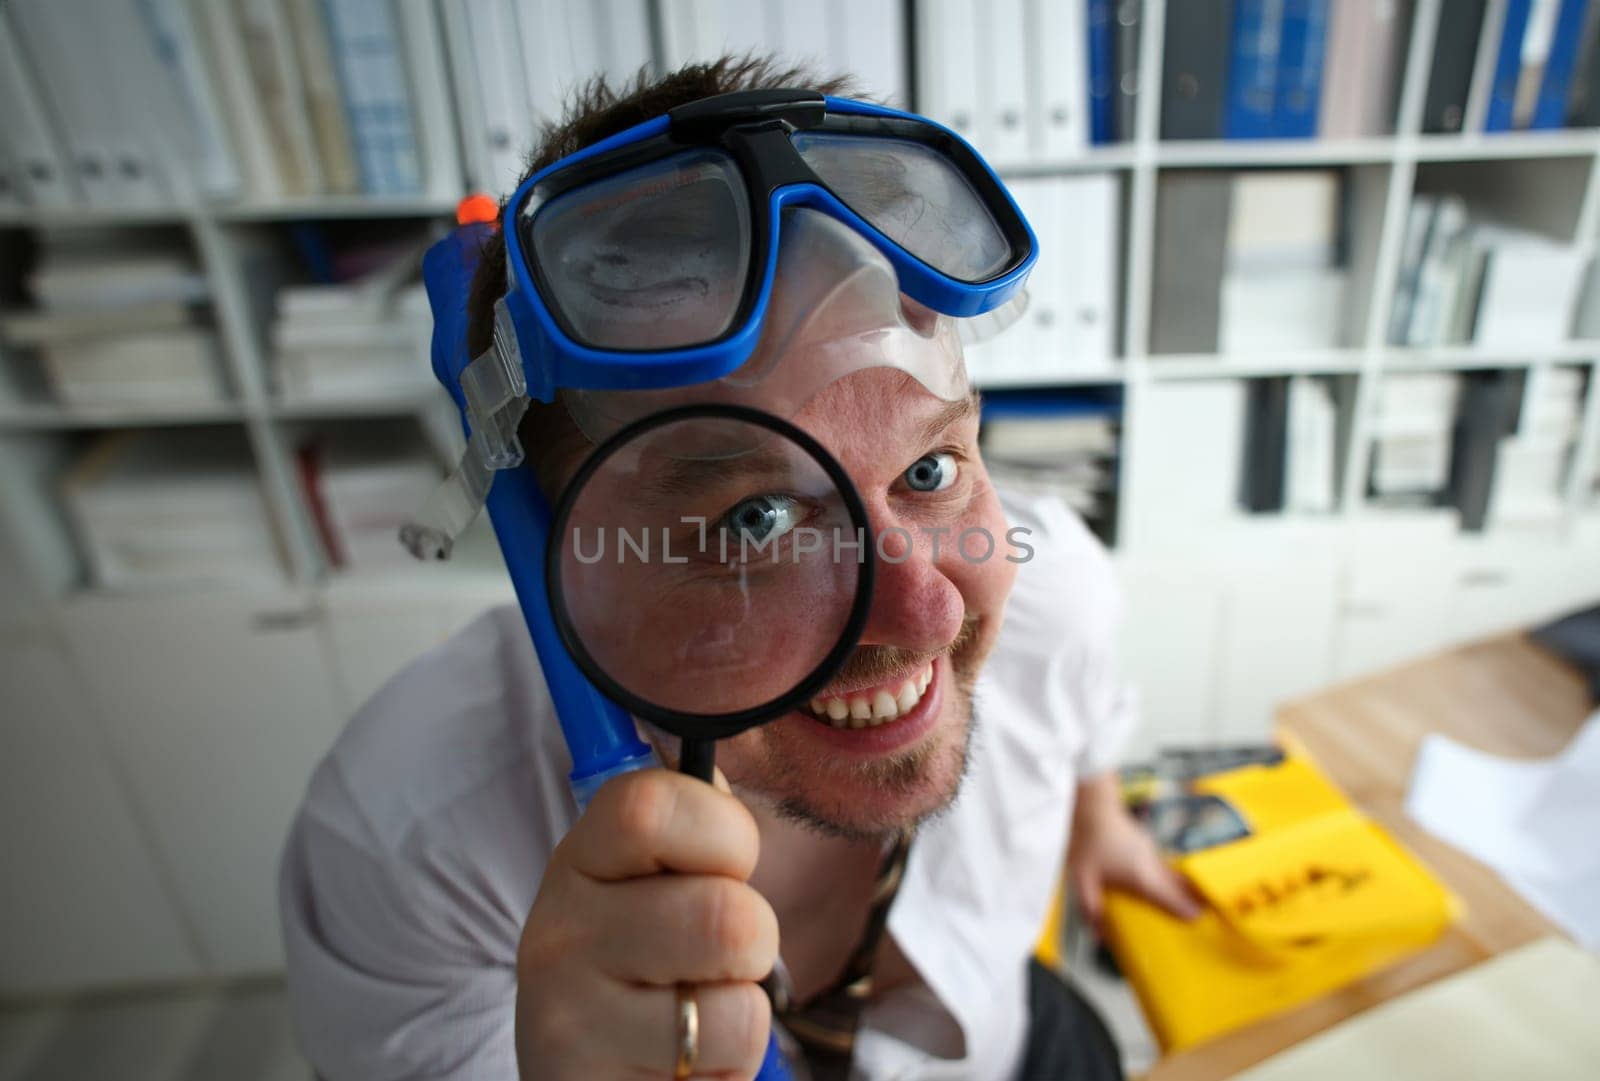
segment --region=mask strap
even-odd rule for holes
[[[495,321],[491,346],[464,367],[460,379],[469,434],[467,446],[455,468],[431,493],[417,515],[400,528],[400,541],[419,560],[449,559],[455,542],[483,508],[495,471],[519,467],[525,456],[516,432],[529,404],[520,353],[509,312],[503,298],[495,303]]]

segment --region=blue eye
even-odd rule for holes
[[[747,498],[736,505],[723,516],[721,527],[749,543],[761,545],[782,536],[800,524],[804,512],[798,500],[783,495],[769,494]]]
[[[906,470],[903,476],[908,486],[915,491],[930,492],[943,490],[954,484],[958,474],[958,467],[953,455],[946,453],[935,453],[923,457]]]

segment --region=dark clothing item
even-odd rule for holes
[[[1017,1076],[1018,1081],[1123,1081],[1124,1076],[1118,1050],[1104,1023],[1091,1005],[1058,975],[1035,960],[1029,960],[1029,1025],[1022,1066]]]
[[[1591,700],[1600,705],[1600,605],[1568,615],[1531,631],[1534,641],[1577,667],[1588,683]]]

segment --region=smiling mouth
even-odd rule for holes
[[[933,680],[933,662],[929,661],[919,670],[896,683],[836,696],[823,695],[811,700],[809,710],[812,717],[837,729],[863,729],[887,724],[915,710]]]

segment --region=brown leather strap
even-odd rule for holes
[[[879,866],[864,932],[833,983],[804,1005],[794,1005],[774,996],[774,1015],[804,1051],[814,1081],[844,1081],[848,1076],[861,1014],[872,993],[872,968],[892,904],[901,884],[913,832],[907,830],[898,835]]]

